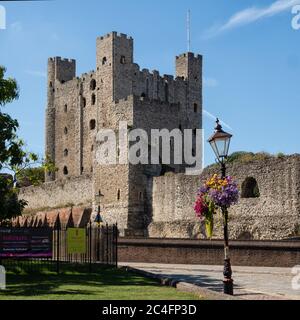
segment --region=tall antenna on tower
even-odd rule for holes
[[[191,49],[191,39],[190,24],[191,17],[190,14],[190,9],[188,9],[187,16],[187,49],[189,53]]]

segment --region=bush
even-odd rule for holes
[[[41,184],[45,182],[45,169],[42,167],[35,167],[33,168],[28,168],[21,171],[17,176],[18,186],[21,187],[25,187],[33,185],[36,186]]]
[[[281,152],[275,155],[265,152],[260,152],[256,153],[243,151],[238,151],[233,153],[228,156],[227,161],[229,163],[246,163],[254,161],[263,161],[272,158],[283,158],[287,155]],[[216,167],[217,169],[218,165],[216,164],[212,164],[206,167],[208,168],[212,168]]]
[[[278,153],[277,153],[276,157],[281,159],[282,158],[286,157],[285,156],[285,154],[281,152],[280,152]]]

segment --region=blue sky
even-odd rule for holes
[[[149,0],[67,1],[21,2],[0,1],[0,5],[5,6],[7,28],[0,31],[0,64],[7,67],[7,75],[16,77],[21,89],[19,100],[5,107],[5,111],[18,119],[21,127],[19,134],[27,142],[29,150],[42,154],[44,150],[44,116],[46,101],[46,69],[47,57],[58,56],[77,59],[77,74],[95,69],[95,45],[96,37],[114,30],[131,35],[135,41],[135,60],[142,68],[157,69],[162,73],[174,74],[174,57],[187,50],[186,29],[186,10],[191,9],[191,50],[204,56],[204,126],[206,138],[213,132],[214,122],[209,114],[218,116],[231,128],[223,127],[234,135],[230,152],[239,150],[293,153],[299,153],[300,83],[300,30],[294,30],[291,25],[292,17],[291,9],[299,0],[240,0],[188,0],[184,1],[166,0]],[[206,143],[205,150],[205,164],[213,162],[214,158],[211,149]]]

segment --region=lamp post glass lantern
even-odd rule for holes
[[[232,135],[224,131],[223,130],[219,120],[217,118],[216,123],[215,132],[208,140],[216,156],[216,160],[221,166],[221,174],[223,180],[226,176],[226,167],[225,163],[227,158],[231,139]],[[223,282],[224,286],[224,293],[227,294],[233,295],[233,281],[231,277],[232,273],[230,260],[229,253],[228,225],[228,209],[226,206],[222,206],[221,208],[224,224],[224,270],[223,272],[224,278]]]
[[[218,118],[217,117],[215,131],[214,133],[208,140],[216,156],[216,160],[220,163],[224,162],[227,158],[230,144],[230,141],[232,137],[232,135],[224,131],[223,131],[222,127]]]

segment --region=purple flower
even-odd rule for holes
[[[239,194],[237,184],[231,180],[228,179],[228,185],[224,187],[221,188],[221,190],[211,189],[209,191],[209,195],[214,202],[217,206],[224,206],[228,207],[232,205],[232,204],[236,204],[238,201]]]
[[[199,188],[198,193],[199,194],[204,194],[208,193],[209,189],[207,186],[203,186]]]

